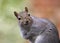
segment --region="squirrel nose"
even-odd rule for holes
[[[28,25],[28,21],[25,21],[25,25]]]
[[[28,21],[25,22],[28,23]]]

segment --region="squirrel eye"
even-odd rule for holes
[[[30,16],[30,14],[27,15]]]
[[[21,18],[18,18],[18,20],[21,20]]]

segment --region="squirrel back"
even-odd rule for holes
[[[25,7],[25,11],[23,11],[19,13],[18,14],[15,10],[14,13],[18,20],[20,28],[20,32],[22,33],[23,38],[25,38],[25,39],[30,41],[32,43],[59,43],[59,37],[58,32],[56,27],[52,22],[47,19],[43,18],[39,18],[32,16],[28,13],[28,9],[29,8]]]

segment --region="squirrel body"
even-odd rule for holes
[[[19,22],[20,23],[18,23],[20,27],[20,31],[23,37],[24,38],[28,40],[32,43],[59,43],[59,37],[58,32],[56,27],[52,22],[47,19],[43,18],[39,18],[32,16],[31,17],[29,13],[28,15],[28,9],[26,7],[24,12],[20,12],[19,14],[16,12],[14,12],[14,13],[17,18]]]

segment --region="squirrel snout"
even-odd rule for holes
[[[28,21],[25,22],[28,23]]]
[[[25,25],[28,25],[28,22],[30,21],[25,21]]]

